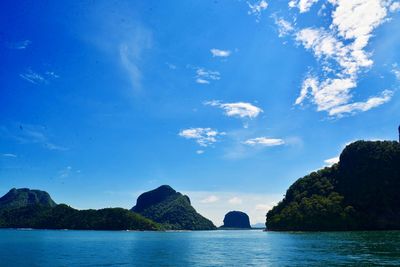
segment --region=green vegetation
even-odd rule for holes
[[[24,228],[47,229],[63,229],[86,230],[161,230],[161,226],[140,215],[125,209],[119,208],[109,208],[97,210],[76,210],[64,204],[60,204],[55,207],[46,207],[38,205],[33,205],[2,212],[0,219],[0,227],[5,228]]]
[[[162,226],[138,214],[122,208],[111,208],[96,210],[76,210],[64,204],[57,205],[51,198],[47,192],[36,190],[25,189],[12,189],[7,194],[0,198],[0,228],[24,228],[47,229],[65,229],[88,230],[161,230]]]
[[[216,228],[211,221],[198,214],[195,209],[191,206],[190,199],[186,196],[176,191],[166,184],[149,192],[144,193],[138,198],[136,206],[132,208],[132,211],[136,212],[154,221],[162,224],[166,229],[177,230],[212,230]]]
[[[52,200],[50,196],[47,192],[38,190],[32,190],[25,188],[18,189],[12,188],[7,194],[0,198],[0,211],[9,210],[15,209],[32,205],[40,205],[46,207],[53,207],[57,204]]]
[[[365,230],[400,229],[400,195],[398,191],[400,187],[400,144],[396,142],[384,141],[371,142],[363,141],[358,141],[346,147],[340,157],[340,162],[331,167],[310,174],[298,180],[288,189],[285,197],[280,203],[267,213],[266,227],[270,230],[296,230],[307,231],[330,230]]]

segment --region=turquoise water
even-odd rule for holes
[[[400,231],[376,232],[307,233],[282,233],[255,231],[220,231],[198,232],[133,232],[89,231],[12,230],[4,230],[0,231],[0,266],[282,266],[361,265],[400,265]]]

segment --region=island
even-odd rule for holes
[[[0,198],[0,228],[18,228],[51,229],[92,230],[149,230],[153,231],[160,230],[214,230],[216,228],[212,222],[199,214],[196,211],[191,205],[189,197],[178,192],[168,185],[163,185],[156,189],[144,193],[140,195],[135,206],[131,210],[120,208],[107,208],[96,210],[92,209],[84,210],[77,210],[65,204],[59,204],[55,203],[48,193],[44,191],[25,188],[18,189],[14,188]]]
[[[239,211],[229,211],[225,216],[223,222],[224,222],[223,226],[220,227],[220,229],[251,229],[251,227],[249,217],[246,213]]]
[[[400,230],[400,143],[392,141],[357,141],[347,146],[341,153],[339,163],[312,173],[298,180],[289,187],[283,200],[274,207],[267,213],[266,224],[268,230],[281,231],[317,231],[372,230]]]
[[[64,204],[56,204],[47,192],[39,190],[33,190],[26,188],[17,189],[13,188],[6,194],[0,198],[0,228],[22,228],[45,229],[60,229],[83,230],[160,230],[164,228],[159,224],[154,222],[138,214],[122,208],[108,208],[97,210],[90,209],[88,210],[78,210]]]
[[[155,189],[144,193],[139,196],[135,206],[130,210],[163,225],[166,229],[175,230],[212,230],[216,229],[215,225],[209,220],[198,213],[196,211],[192,206],[189,197],[178,192],[168,185],[163,185]]]

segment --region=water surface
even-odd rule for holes
[[[21,230],[8,230],[2,229],[0,233],[0,266],[307,266],[335,265],[339,266],[350,265],[400,265],[400,231],[369,232],[296,233],[263,232],[258,230],[246,231],[167,232],[82,231]]]

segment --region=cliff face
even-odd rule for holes
[[[131,210],[140,214],[154,221],[163,224],[167,229],[182,230],[211,230],[216,228],[211,221],[198,214],[195,209],[191,206],[190,199],[186,196],[176,191],[166,184],[156,189],[144,193],[138,197],[136,205]]]
[[[267,213],[267,228],[271,230],[363,230],[400,229],[400,169],[400,146],[399,142],[381,141],[374,142],[358,141],[347,146],[341,154],[339,163],[331,167],[310,174],[296,181],[287,191],[285,197],[280,203]]]
[[[249,217],[246,213],[239,211],[230,211],[225,215],[224,220],[223,219],[224,225],[220,228],[231,228],[250,229],[251,227]]]
[[[52,200],[50,196],[47,192],[38,190],[32,190],[25,188],[17,189],[13,188],[6,194],[0,198],[0,210],[8,210],[35,205],[40,205],[46,207],[53,207],[57,204]]]

